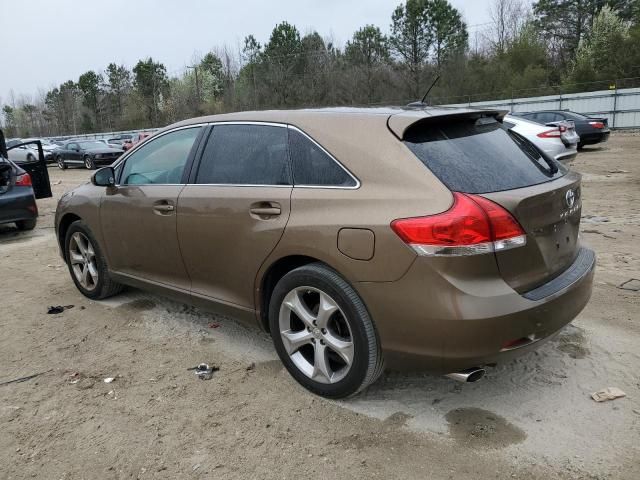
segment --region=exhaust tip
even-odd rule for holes
[[[473,368],[467,369],[460,372],[456,372],[452,373],[446,375],[447,377],[461,382],[470,383],[475,382],[481,379],[485,374],[485,368],[474,367]]]

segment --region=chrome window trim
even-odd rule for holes
[[[220,121],[208,122],[186,125],[169,130],[149,137],[148,141],[146,140],[140,143],[133,148],[126,152],[111,166],[115,169],[125,162],[129,156],[143,146],[167,134],[184,129],[209,126],[224,125],[255,125],[268,126],[291,129],[296,131],[304,136],[328,156],[351,178],[355,181],[355,186],[311,185],[291,185],[253,184],[205,184],[191,183],[169,184],[152,184],[128,185],[116,184],[115,187],[124,187],[133,186],[137,187],[146,186],[173,186],[182,185],[205,186],[230,187],[259,187],[282,188],[326,189],[334,189],[355,190],[360,188],[361,184],[359,179],[327,150],[305,132],[299,128],[290,124],[274,122],[260,121],[246,121],[231,120],[227,121]]]

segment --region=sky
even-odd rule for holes
[[[246,35],[253,34],[261,44],[266,43],[274,26],[284,20],[295,25],[303,34],[316,30],[324,37],[330,36],[336,45],[342,46],[358,28],[367,24],[377,25],[388,34],[391,13],[402,0],[105,0],[0,0],[0,57],[5,62],[0,71],[0,103],[9,103],[11,90],[17,97],[23,94],[34,96],[41,89],[47,90],[69,79],[76,81],[81,74],[89,70],[102,71],[111,61],[132,68],[138,60],[149,56],[164,63],[170,75],[182,71],[194,56],[201,56],[216,46],[227,44],[237,50]],[[485,28],[488,21],[490,0],[449,0],[461,12],[469,27],[471,45],[474,40],[475,32]]]

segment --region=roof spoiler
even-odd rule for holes
[[[461,108],[453,108],[437,107],[433,108],[416,110],[406,110],[400,113],[392,115],[388,118],[387,123],[389,129],[398,139],[403,140],[408,129],[418,124],[436,124],[440,122],[450,121],[454,119],[492,117],[501,122],[508,111],[506,110],[488,110]]]

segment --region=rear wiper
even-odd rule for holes
[[[508,129],[507,131],[520,145],[526,149],[528,149],[531,155],[536,154],[542,158],[549,168],[549,174],[554,175],[559,171],[558,167],[553,159],[552,159],[541,150],[537,148],[534,144],[518,133]]]

